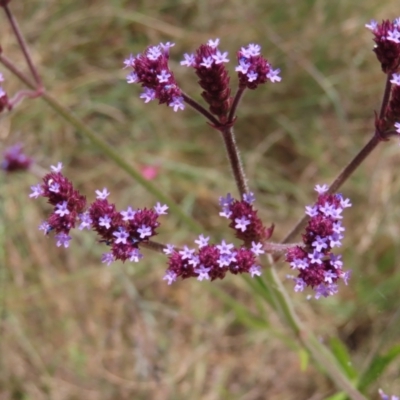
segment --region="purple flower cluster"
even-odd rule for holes
[[[317,185],[315,189],[319,195],[316,203],[312,206],[306,206],[306,213],[310,218],[303,237],[304,246],[298,246],[290,248],[286,254],[286,261],[288,261],[293,269],[298,271],[298,276],[294,279],[296,283],[295,287],[295,291],[302,291],[308,286],[312,287],[316,293],[316,298],[322,296],[326,297],[337,292],[337,282],[341,277],[346,285],[350,276],[350,271],[344,272],[342,268],[343,266],[340,255],[334,255],[331,249],[341,246],[343,237],[342,233],[346,230],[341,223],[343,209],[351,206],[349,199],[344,199],[341,194],[329,194],[327,185]]]
[[[251,89],[256,89],[259,85],[268,81],[272,82],[278,82],[282,79],[279,75],[280,69],[273,70],[270,64],[264,57],[260,55],[261,47],[257,44],[250,44],[246,47],[242,47],[240,51],[237,52],[237,57],[239,65],[235,69],[238,73],[240,85]]]
[[[69,180],[61,174],[62,164],[60,163],[55,167],[51,166],[52,172],[43,177],[43,183],[31,187],[32,191],[30,198],[47,197],[49,203],[53,205],[54,209],[47,221],[42,223],[39,228],[47,234],[54,230],[56,234],[57,246],[69,247],[70,240],[69,231],[79,223],[78,230],[93,229],[100,237],[102,242],[111,247],[111,251],[102,255],[102,262],[108,265],[115,260],[130,261],[138,262],[142,256],[139,250],[139,244],[148,242],[150,238],[156,234],[155,230],[159,225],[158,216],[166,213],[168,207],[159,203],[152,209],[134,209],[130,207],[125,211],[118,212],[114,204],[108,202],[107,198],[110,193],[105,189],[96,191],[97,199],[86,210],[86,198],[77,191]]]
[[[375,41],[374,51],[380,63],[381,63],[382,71],[389,74],[397,71],[400,65],[400,18],[397,18],[393,21],[387,20],[383,20],[381,24],[374,20],[365,25],[374,35],[374,43]]]
[[[22,148],[23,148],[22,144],[18,143],[6,149],[3,154],[3,160],[1,161],[0,168],[7,172],[13,172],[27,170],[31,165],[33,161],[30,157],[23,153]]]
[[[184,108],[184,97],[176,82],[174,77],[168,66],[169,50],[175,44],[169,43],[148,47],[144,53],[136,56],[132,55],[124,61],[125,68],[129,67],[134,70],[127,76],[127,83],[140,83],[144,89],[144,93],[140,96],[146,103],[157,98],[160,104],[166,103],[176,111]],[[228,52],[219,51],[219,38],[201,45],[194,54],[184,54],[184,60],[181,61],[181,65],[194,68],[199,80],[199,84],[203,90],[201,95],[209,105],[210,112],[219,118],[221,124],[228,123],[227,119],[232,103],[231,90],[229,86],[229,74],[224,64],[229,62]],[[279,76],[280,69],[273,70],[267,60],[260,55],[261,46],[254,44],[250,44],[246,47],[242,47],[238,54],[238,60],[239,64],[236,68],[241,88],[255,89],[258,85],[267,82],[278,82],[282,79]]]
[[[175,44],[169,42],[161,43],[156,46],[151,46],[146,49],[144,53],[141,53],[136,56],[130,55],[130,57],[124,61],[125,68],[133,68],[127,77],[127,83],[140,83],[144,90],[140,97],[147,103],[158,98],[160,105],[165,103],[176,111],[185,107],[183,102],[182,93],[175,80],[173,73],[169,68],[168,64],[169,56],[169,49]]]
[[[203,44],[196,50],[195,54],[184,54],[184,60],[180,63],[181,65],[194,68],[196,74],[199,78],[199,84],[203,91],[201,95],[208,104],[210,112],[219,117],[222,123],[226,123],[226,117],[232,104],[231,91],[229,84],[230,80],[227,69],[224,64],[229,62],[228,56],[228,52],[222,52],[218,49],[219,43],[219,39],[214,40],[209,40],[207,44]]]
[[[197,249],[185,246],[183,250],[177,250],[171,245],[167,246],[164,252],[169,255],[168,268],[163,279],[167,281],[169,285],[176,281],[179,276],[183,279],[192,277],[196,277],[198,281],[207,280],[223,279],[228,271],[234,274],[250,273],[252,277],[261,275],[261,267],[256,264],[256,257],[264,252],[262,249],[262,244],[253,242],[250,250],[244,247],[236,248],[233,244],[229,244],[224,241],[217,245],[212,245],[208,244],[209,238],[202,235],[194,242],[198,245]]]
[[[253,241],[258,242],[263,242],[269,239],[272,235],[274,227],[273,224],[270,228],[266,228],[257,214],[257,210],[254,209],[253,204],[255,200],[253,193],[248,193],[243,195],[243,200],[239,201],[233,198],[229,194],[225,197],[220,197],[219,201],[222,209],[219,215],[226,218],[231,221],[229,227],[235,230],[237,238],[243,240],[245,244],[249,244]]]

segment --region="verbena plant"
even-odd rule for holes
[[[284,258],[288,269],[287,277],[294,282],[294,291],[306,293],[311,289],[316,299],[337,295],[340,289],[340,281],[351,286],[350,269],[344,269],[343,260],[334,250],[341,246],[345,229],[342,212],[352,204],[350,200],[338,192],[343,184],[380,143],[400,135],[400,19],[379,23],[372,21],[365,26],[373,33],[375,44],[374,50],[386,79],[380,110],[376,113],[374,134],[369,141],[338,175],[331,185],[316,185],[317,198],[314,204],[305,207],[305,215],[279,244],[273,241],[274,225],[261,219],[255,205],[255,196],[247,179],[235,138],[234,125],[240,116],[239,107],[245,91],[258,89],[261,84],[276,84],[281,81],[280,70],[274,69],[268,60],[262,56],[260,45],[252,43],[239,48],[236,55],[236,77],[231,77],[225,65],[229,62],[228,53],[220,49],[219,39],[211,39],[197,48],[193,54],[185,54],[181,65],[194,69],[206,106],[202,105],[183,91],[169,65],[170,49],[175,45],[169,42],[147,47],[142,53],[128,56],[123,63],[128,71],[127,84],[139,84],[143,88],[140,97],[147,103],[154,100],[171,108],[171,112],[180,112],[189,106],[204,117],[209,129],[217,130],[222,138],[238,194],[221,194],[219,216],[227,219],[241,245],[235,245],[225,240],[218,243],[210,243],[210,237],[199,231],[198,226],[178,205],[120,157],[85,124],[76,117],[45,90],[39,72],[31,58],[28,47],[9,6],[10,0],[0,0],[1,5],[17,39],[31,73],[31,78],[22,72],[0,49],[0,63],[30,88],[11,95],[6,91],[7,85],[0,73],[0,111],[10,112],[25,98],[41,97],[58,113],[77,129],[89,138],[154,196],[159,202],[146,208],[131,208],[119,211],[118,206],[107,199],[110,193],[106,188],[96,191],[96,199],[90,204],[62,172],[62,161],[53,167],[31,191],[29,198],[45,197],[53,209],[39,228],[46,235],[54,235],[57,247],[69,248],[71,239],[71,231],[88,229],[97,233],[99,246],[107,248],[100,261],[108,266],[118,260],[137,263],[143,258],[142,247],[166,255],[166,271],[163,278],[169,286],[179,279],[193,278],[199,281],[223,279],[228,273],[249,275],[254,280],[246,280],[257,294],[273,307],[319,366],[334,383],[341,392],[330,398],[366,399],[363,394],[378,375],[400,352],[398,347],[385,357],[377,357],[361,375],[348,366],[349,359],[345,350],[331,351],[310,332],[306,332],[294,310],[291,299],[275,272],[275,265],[280,258]],[[168,211],[179,217],[199,235],[194,246],[178,243],[160,243],[154,239],[161,224],[158,218]],[[2,166],[5,171],[32,170],[33,160],[24,154],[21,145],[15,145],[5,152]],[[231,83],[237,79],[237,90],[232,94]],[[381,399],[390,399],[384,392],[379,391]],[[293,242],[301,231],[302,242]]]

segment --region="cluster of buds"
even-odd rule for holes
[[[33,164],[33,160],[23,152],[23,148],[22,144],[18,143],[12,146],[11,146],[4,151],[0,165],[0,168],[9,173],[11,172],[24,171],[28,169]]]
[[[183,110],[187,98],[179,87],[168,65],[169,49],[175,44],[169,43],[149,47],[142,53],[135,56],[131,55],[124,62],[124,66],[134,69],[127,77],[127,83],[140,83],[145,90],[140,96],[146,103],[152,100],[158,99],[160,104],[166,103],[176,111]],[[215,39],[201,45],[194,54],[184,54],[184,60],[181,61],[181,65],[194,68],[199,80],[199,84],[203,90],[202,96],[208,104],[210,112],[218,117],[220,124],[226,124],[228,116],[232,103],[231,90],[229,86],[229,74],[224,64],[228,62],[228,52],[221,52],[218,48],[220,39]],[[254,44],[242,48],[237,54],[239,64],[236,68],[241,88],[255,89],[258,85],[268,81],[277,82],[281,80],[279,76],[279,69],[273,70],[268,61],[260,55],[261,46]]]
[[[235,230],[237,238],[243,240],[246,245],[253,241],[260,242],[264,242],[272,236],[274,225],[269,228],[265,227],[257,214],[257,210],[254,209],[253,204],[255,200],[254,194],[251,192],[243,195],[243,199],[239,201],[235,199],[229,194],[225,197],[220,197],[219,202],[222,209],[219,215],[231,221],[229,227]]]
[[[147,243],[152,236],[156,235],[155,229],[159,226],[158,216],[166,213],[168,207],[159,203],[152,209],[134,209],[130,207],[125,211],[118,212],[114,204],[108,202],[107,198],[110,193],[105,189],[96,191],[97,199],[87,208],[86,198],[77,191],[72,184],[61,172],[62,164],[58,162],[58,166],[51,166],[52,172],[44,176],[43,183],[32,186],[31,198],[46,197],[48,201],[54,208],[48,219],[40,225],[39,229],[44,231],[47,236],[52,230],[56,233],[55,237],[57,246],[69,247],[71,237],[68,233],[79,223],[78,230],[92,229],[100,236],[100,242],[107,244],[111,248],[110,252],[103,254],[102,261],[108,265],[117,260],[138,262],[142,256],[138,248],[141,243]]]
[[[232,244],[222,241],[221,244],[213,245],[208,244],[209,238],[202,235],[194,242],[198,245],[198,249],[192,248],[185,246],[183,250],[177,250],[171,245],[167,246],[164,252],[169,255],[168,268],[163,279],[170,284],[177,280],[178,276],[184,279],[192,277],[196,277],[198,281],[207,280],[223,279],[228,271],[234,274],[250,273],[252,277],[261,275],[261,267],[256,264],[256,257],[265,252],[262,249],[262,244],[253,242],[250,250],[244,246],[237,248]]]
[[[170,284],[179,277],[183,279],[194,277],[201,281],[205,279],[208,280],[223,279],[228,271],[234,274],[249,273],[252,277],[261,275],[261,267],[256,264],[256,257],[264,253],[263,244],[272,234],[273,227],[266,229],[257,215],[257,211],[252,207],[255,200],[253,193],[243,194],[243,199],[239,201],[235,199],[229,194],[225,197],[220,198],[221,211],[219,215],[231,220],[230,227],[235,230],[237,238],[243,241],[243,246],[237,247],[222,240],[221,244],[213,245],[208,244],[209,238],[202,235],[195,242],[199,249],[186,247],[182,250],[176,249],[171,245],[167,245],[164,252],[169,255],[168,269],[164,278]]]
[[[295,282],[295,291],[302,291],[308,286],[314,289],[316,293],[315,298],[322,296],[326,297],[337,293],[337,281],[342,278],[346,285],[350,276],[350,271],[343,272],[343,263],[340,255],[336,255],[332,253],[332,249],[341,246],[343,237],[342,232],[346,231],[341,222],[343,209],[351,206],[349,199],[344,199],[341,194],[329,194],[327,185],[316,185],[315,189],[319,195],[316,203],[312,206],[306,206],[306,213],[310,218],[303,237],[304,246],[296,246],[289,249],[286,254],[286,259],[290,264],[292,269],[298,271],[298,276],[293,278]]]
[[[7,94],[1,85],[2,82],[4,82],[4,78],[2,74],[0,72],[0,113],[5,109],[6,109],[10,110],[11,108]]]

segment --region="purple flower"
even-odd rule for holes
[[[208,237],[203,237],[205,236],[201,234],[198,239],[199,240],[195,240],[195,243],[199,246],[197,247],[201,248],[207,245],[210,238]]]
[[[60,204],[58,204],[56,205],[56,209],[55,214],[61,215],[59,216],[62,217],[66,215],[70,214],[70,212],[67,207],[68,206],[67,201],[65,201]]]
[[[96,197],[97,199],[101,199],[103,200],[107,198],[110,194],[106,188],[102,188],[104,189],[102,191],[98,190],[95,191],[96,195],[97,195]]]
[[[44,191],[41,185],[42,184],[39,184],[31,186],[32,193],[28,196],[31,198],[35,198],[35,199],[43,195]]]
[[[134,210],[129,206],[127,210],[125,211],[121,211],[121,215],[123,216],[123,221],[127,221],[135,219],[134,218],[135,213],[136,215],[136,211]]]
[[[168,207],[167,205],[163,205],[158,202],[154,208],[155,212],[159,215],[163,215],[167,214]]]
[[[344,199],[342,195],[338,194],[329,194],[327,185],[316,185],[315,188],[319,196],[315,205],[306,207],[306,213],[310,218],[303,237],[304,246],[296,246],[289,249],[286,254],[286,259],[292,268],[298,271],[298,277],[294,279],[296,283],[294,291],[303,291],[308,285],[315,290],[315,298],[326,297],[335,294],[338,289],[337,281],[342,278],[346,285],[351,273],[342,271],[343,262],[340,260],[341,256],[332,254],[332,248],[341,246],[343,237],[341,233],[346,231],[341,222],[343,208],[352,206],[349,199]]]
[[[62,232],[54,236],[57,242],[56,241],[56,245],[57,247],[64,246],[62,247],[67,248],[69,247],[69,243],[72,238],[68,235]]]
[[[103,263],[107,264],[108,267],[112,262],[116,261],[115,260],[114,255],[111,253],[110,252],[102,254],[101,261]]]
[[[168,270],[167,269],[165,276],[164,275],[163,280],[166,280],[168,284],[169,285],[170,285],[175,281],[176,281],[178,276],[177,275],[174,271]]]

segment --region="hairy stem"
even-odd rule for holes
[[[232,127],[225,129],[222,132],[223,139],[234,178],[241,198],[243,197],[243,194],[248,193],[249,189],[248,188],[247,179],[244,171],[243,166],[238,148],[236,144],[235,136]]]

